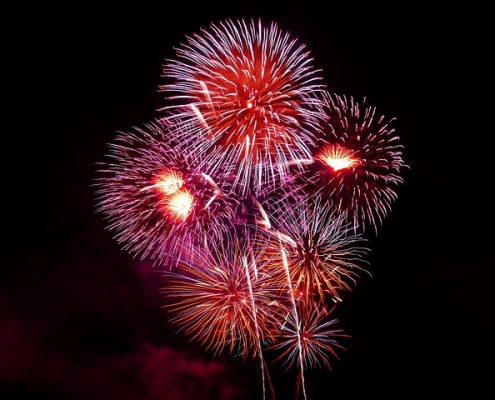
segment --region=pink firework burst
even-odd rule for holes
[[[337,213],[345,213],[353,224],[354,229],[364,229],[368,225],[372,225],[376,231],[391,209],[391,205],[397,198],[396,188],[403,182],[400,172],[405,166],[402,156],[402,148],[399,139],[391,125],[394,119],[388,120],[376,113],[376,108],[355,102],[354,99],[336,95],[327,95],[327,119],[318,145],[313,150],[312,159],[300,161],[300,165],[305,165],[306,171],[298,175],[298,182],[309,193],[319,193],[329,202],[328,206]]]
[[[170,126],[159,123],[148,123],[129,132],[119,132],[114,141],[109,145],[110,149],[107,161],[100,164],[99,176],[96,180],[97,211],[104,214],[108,229],[114,232],[116,240],[131,254],[154,259],[159,263],[168,263],[173,255],[177,255],[191,244],[205,236],[222,235],[234,219],[236,204],[225,195],[212,177],[196,169],[192,163],[185,158],[182,151],[171,144],[168,138]]]
[[[310,157],[310,148],[325,116],[324,109],[324,90],[319,73],[311,64],[313,60],[304,46],[273,23],[265,27],[261,21],[226,20],[187,38],[187,44],[176,49],[178,60],[167,60],[163,68],[163,77],[169,82],[159,87],[172,103],[161,109],[170,113],[170,119],[179,118],[192,124],[189,132],[178,130],[174,132],[177,141],[191,140],[191,153],[200,154],[207,173],[211,173],[221,166],[227,166],[229,174],[235,177],[235,186],[241,188],[243,193],[249,191],[256,192],[275,178],[276,170],[283,171],[287,169],[287,163],[298,159]]]

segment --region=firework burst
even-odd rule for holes
[[[148,123],[129,132],[120,132],[111,144],[107,162],[100,164],[99,176],[96,181],[98,210],[104,214],[108,229],[114,232],[116,240],[130,253],[145,258],[155,259],[160,263],[167,261],[174,255],[204,236],[222,235],[223,231],[233,220],[236,207],[235,201],[228,199],[211,177],[194,168],[194,165],[183,156],[184,152],[171,145],[167,137],[169,126],[162,123]]]
[[[328,200],[331,208],[337,213],[345,213],[353,224],[355,231],[369,225],[373,226],[376,231],[391,209],[391,205],[397,198],[396,187],[404,182],[399,172],[405,167],[402,157],[402,147],[399,143],[399,137],[395,135],[395,129],[391,127],[394,119],[388,120],[376,113],[376,108],[355,102],[354,99],[336,95],[327,95],[327,119],[318,146],[313,149],[313,157],[308,160],[300,160],[299,165],[305,165],[306,170],[298,176],[298,183],[309,193],[318,193]]]
[[[301,368],[305,369],[322,368],[331,369],[330,360],[330,355],[338,359],[337,349],[345,350],[344,346],[339,343],[339,338],[348,337],[341,328],[338,328],[339,319],[331,317],[335,307],[329,309],[325,306],[321,307],[307,307],[299,303],[297,307],[287,315],[275,337],[276,342],[266,350],[279,352],[276,361],[282,361],[287,368]]]
[[[182,130],[174,132],[179,141],[202,138],[191,143],[191,151],[202,155],[207,174],[222,166],[228,166],[229,173],[235,176],[235,184],[243,190],[255,192],[274,179],[275,169],[284,170],[290,161],[311,156],[309,149],[325,116],[323,108],[324,87],[321,83],[321,78],[311,64],[313,60],[303,45],[282,30],[273,22],[268,28],[259,21],[227,20],[216,24],[211,24],[210,29],[187,38],[187,44],[176,49],[178,60],[168,60],[163,67],[163,76],[169,83],[159,86],[173,104],[163,107],[162,111],[171,112],[170,119],[178,118],[191,122],[191,129],[186,136]]]
[[[186,334],[217,354],[226,351],[242,357],[255,356],[261,357],[262,346],[273,341],[273,334],[283,317],[287,313],[279,283],[270,276],[254,256],[245,235],[242,239],[238,234],[227,234],[221,242],[217,240],[210,241],[204,248],[192,248],[188,255],[183,255],[174,270],[166,273],[167,285],[162,289],[171,302],[165,306],[175,315],[172,320]]]
[[[351,291],[361,273],[366,272],[363,267],[366,263],[364,256],[369,250],[361,245],[365,240],[360,234],[355,233],[343,214],[335,215],[319,195],[309,198],[297,198],[269,199],[261,204],[266,213],[268,222],[262,224],[257,236],[262,235],[254,244],[267,242],[272,243],[263,254],[278,262],[272,262],[270,271],[275,279],[286,280],[283,272],[285,263],[289,279],[289,289],[296,300],[319,307],[328,300],[341,301],[340,294],[344,291]]]
[[[324,307],[309,307],[299,302],[287,316],[276,335],[276,343],[266,350],[279,353],[275,361],[282,361],[288,369],[293,368],[298,370],[296,388],[296,398],[301,390],[306,400],[305,377],[306,369],[324,368],[331,369],[330,358],[339,359],[337,350],[346,350],[340,342],[341,338],[348,337],[338,325],[339,320],[331,317],[335,306],[331,310]]]

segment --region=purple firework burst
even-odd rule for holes
[[[177,256],[195,242],[204,240],[206,236],[222,236],[223,232],[232,224],[237,207],[236,202],[226,195],[211,176],[199,171],[180,149],[172,145],[168,137],[170,126],[162,123],[149,123],[128,132],[119,132],[114,141],[109,146],[108,160],[100,164],[99,175],[96,180],[98,211],[104,214],[108,229],[115,233],[115,239],[130,253],[141,257],[154,259],[159,263],[169,263],[173,255]]]

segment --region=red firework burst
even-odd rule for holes
[[[312,60],[302,44],[283,31],[274,23],[266,27],[259,21],[227,20],[218,24],[211,24],[210,29],[187,38],[187,44],[176,49],[178,60],[168,60],[163,68],[163,76],[169,83],[160,86],[160,90],[165,92],[172,104],[161,108],[171,113],[170,119],[178,118],[191,122],[191,132],[176,131],[175,135],[179,141],[194,139],[189,150],[196,154],[201,154],[207,173],[211,173],[222,165],[227,167],[229,173],[235,176],[235,184],[245,191],[256,191],[273,180],[277,170],[285,170],[289,161],[310,157],[309,148],[325,116],[323,109],[324,86],[320,82],[319,71],[311,67]]]
[[[306,169],[303,173],[298,175],[299,183],[304,187],[307,193],[318,193],[329,201],[329,206],[337,213],[345,213],[353,224],[355,231],[371,224],[376,230],[391,209],[391,205],[397,198],[396,187],[404,181],[399,174],[402,168],[407,167],[402,158],[402,147],[399,143],[399,138],[391,126],[393,119],[388,121],[382,116],[377,115],[376,108],[360,104],[343,96],[329,95],[327,103],[327,121],[324,127],[319,145],[313,149],[313,158],[306,160],[300,160],[299,165],[304,165]]]
[[[233,222],[236,204],[227,198],[211,177],[198,171],[183,155],[182,150],[171,146],[167,137],[169,126],[157,123],[149,123],[131,132],[120,132],[111,144],[107,162],[102,163],[96,183],[97,192],[98,211],[104,213],[108,229],[115,233],[116,240],[131,254],[154,259],[160,263],[169,261],[171,256],[179,253],[186,247],[203,236],[220,235]]]

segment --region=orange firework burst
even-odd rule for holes
[[[157,177],[156,183],[154,184],[160,191],[166,195],[171,195],[178,191],[182,187],[184,183],[183,179],[181,175],[178,171],[171,170],[165,172]]]
[[[214,240],[208,242],[206,248],[193,247],[190,253],[180,258],[176,270],[165,273],[169,279],[163,291],[171,301],[167,306],[175,315],[172,320],[188,335],[216,353],[227,352],[236,354],[244,358],[251,356],[261,357],[261,351],[264,344],[272,342],[274,332],[287,311],[283,303],[279,283],[268,274],[254,256],[246,241],[237,235],[226,235],[226,242]]]
[[[163,77],[171,82],[159,87],[174,102],[162,108],[171,113],[170,117],[191,122],[191,130],[187,134],[194,152],[202,153],[208,173],[223,165],[229,166],[228,172],[236,176],[236,185],[247,190],[256,190],[273,180],[276,169],[284,169],[289,161],[310,156],[309,148],[325,116],[323,109],[324,86],[319,81],[318,71],[311,66],[312,59],[305,47],[280,29],[273,23],[266,28],[261,21],[251,22],[227,20],[187,39],[188,44],[177,49],[178,60],[168,60],[163,69]],[[179,130],[175,133],[179,141],[186,139],[184,131]]]

